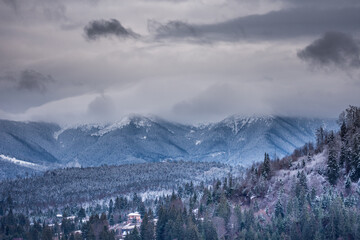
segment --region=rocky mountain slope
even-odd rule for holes
[[[20,168],[23,173],[31,164],[20,164],[25,162],[37,164],[41,166],[37,169],[32,166],[30,172],[67,166],[94,166],[133,163],[156,162],[166,160],[212,161],[225,163],[247,165],[257,161],[261,161],[264,152],[268,152],[272,156],[281,157],[291,153],[294,149],[308,142],[315,140],[315,130],[321,126],[328,130],[338,129],[335,119],[314,119],[271,116],[261,117],[246,117],[232,116],[217,123],[198,126],[185,125],[168,121],[154,117],[148,117],[133,115],[122,119],[117,122],[108,124],[85,124],[76,126],[64,127],[55,124],[36,122],[17,122],[4,120],[0,120],[0,161],[16,166],[15,170]],[[19,171],[11,172],[2,170],[2,177],[14,177]],[[9,159],[20,160],[20,161],[9,161]]]

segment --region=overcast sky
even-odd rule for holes
[[[113,121],[131,113],[155,115],[180,122],[193,123],[217,121],[231,114],[249,115],[270,114],[292,116],[323,117],[335,117],[350,104],[360,105],[360,1],[356,0],[201,0],[51,0],[0,0],[0,119],[47,121],[66,123]]]

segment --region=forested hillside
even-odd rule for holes
[[[169,162],[161,162],[159,163],[152,163],[112,166],[106,166],[87,168],[70,168],[47,171],[41,176],[32,177],[0,182],[0,192],[1,196],[11,196],[18,207],[25,207],[29,209],[34,209],[55,206],[61,206],[77,204],[95,201],[120,195],[129,195],[133,193],[141,193],[152,191],[164,192],[171,191],[180,185],[191,182],[198,185],[200,182],[211,183],[214,178],[224,178],[230,174],[241,175],[241,168],[235,168],[219,163]]]
[[[12,237],[27,237],[27,239],[37,239],[41,236],[45,239],[61,235],[63,239],[105,239],[148,240],[177,239],[179,240],[248,239],[297,239],[301,240],[314,239],[360,239],[360,149],[359,145],[360,135],[360,108],[351,106],[342,113],[338,121],[342,129],[338,132],[327,131],[320,127],[316,132],[316,144],[309,143],[297,149],[290,155],[281,159],[272,159],[266,152],[262,162],[253,164],[241,178],[234,177],[228,170],[223,178],[216,179],[205,184],[195,180],[197,174],[186,168],[185,163],[172,163],[187,172],[158,178],[168,181],[176,176],[187,177],[192,176],[193,184],[177,181],[176,188],[171,194],[158,196],[151,199],[141,199],[137,194],[137,188],[132,188],[136,192],[127,196],[117,191],[118,196],[103,199],[102,205],[81,204],[32,212],[32,219],[27,218],[31,215],[20,207],[24,203],[21,185],[27,185],[26,181],[36,186],[37,179],[57,182],[74,174],[66,175],[74,171],[91,171],[98,168],[90,168],[86,170],[65,169],[46,173],[43,178],[32,178],[3,183],[7,190],[12,196],[5,196],[3,191],[0,207],[0,236],[4,239],[12,239]],[[115,226],[124,227],[127,214],[133,211],[139,211],[142,219],[141,225],[134,227],[130,234],[124,236],[113,230]],[[209,168],[210,163],[204,163],[197,173],[203,176],[200,170],[211,174],[215,168],[224,172],[220,166]],[[62,220],[61,225],[56,217],[57,212],[66,216],[74,214],[74,221]],[[112,167],[102,167],[99,176],[109,173]],[[45,187],[38,192],[44,194],[51,189]],[[84,223],[82,219],[86,216],[91,216]],[[158,165],[160,175],[165,172]],[[144,164],[142,173],[147,172]],[[140,181],[136,177],[130,181]],[[164,166],[170,163],[158,163]],[[130,175],[125,174],[127,180]]]

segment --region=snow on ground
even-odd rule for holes
[[[95,133],[91,134],[91,136],[98,136],[100,137],[110,132],[115,130],[120,129],[130,124],[131,120],[129,117],[125,117],[119,121],[115,122],[115,123],[108,126],[102,129]]]
[[[278,180],[283,179],[281,180],[286,180],[287,177],[290,177],[297,176],[298,172],[305,171],[308,175],[314,172],[316,173],[319,171],[321,171],[326,168],[326,151],[323,151],[323,152],[316,155],[312,156],[310,161],[309,161],[307,156],[299,158],[297,161],[293,162],[291,167],[287,170],[288,169],[284,169],[277,171],[275,178]],[[305,167],[302,166],[303,162],[303,159],[305,163]]]
[[[120,120],[101,129],[97,132],[90,135],[92,136],[96,136],[100,137],[108,133],[122,128],[132,123],[138,128],[145,127],[151,127],[151,120],[147,118],[142,118],[136,115],[131,115],[123,117],[121,120]]]
[[[225,154],[225,152],[217,152],[209,154],[211,157],[215,157]]]
[[[39,170],[43,170],[45,168],[44,166],[29,162],[17,159],[13,157],[6,156],[2,154],[0,154],[0,160],[7,161],[15,164],[18,165],[25,167]]]
[[[65,128],[61,128],[60,130],[55,132],[53,136],[55,140],[58,140],[58,137],[67,129]]]
[[[207,171],[206,171],[200,176],[199,177],[200,180],[207,179],[212,179],[221,178],[225,175],[224,172],[226,171],[227,174],[231,173],[229,169],[225,169],[214,167],[212,167],[212,168]]]
[[[94,128],[99,129],[104,129],[106,126],[106,124],[96,123],[92,124],[79,124],[63,125],[59,131],[54,132],[53,136],[54,138],[54,139],[58,140],[58,137],[64,132],[70,129],[80,129],[83,131],[88,131]]]
[[[142,201],[149,200],[149,199],[154,200],[157,198],[168,195],[170,195],[172,194],[172,190],[168,189],[167,190],[151,191],[146,191],[139,194],[142,199]]]
[[[268,199],[265,201],[275,204],[280,192],[283,192],[283,196],[288,196],[292,190],[293,185],[297,180],[297,175],[303,171],[305,171],[307,178],[307,184],[310,191],[313,187],[317,193],[320,193],[330,186],[327,180],[325,175],[326,171],[327,151],[326,150],[321,153],[311,156],[310,161],[309,161],[307,156],[299,158],[296,162],[292,162],[292,166],[288,169],[284,169],[277,171],[275,175],[271,180],[271,186],[268,193],[266,197]],[[303,165],[303,159],[305,163],[305,168]]]
[[[79,124],[67,125],[63,126],[60,130],[55,132],[53,136],[57,140],[60,135],[67,130],[72,129],[78,129],[78,128],[83,130],[88,131],[92,129],[98,129],[98,131],[90,135],[92,136],[101,137],[106,134],[115,130],[120,129],[128,125],[129,125],[132,121],[137,128],[146,127],[150,127],[151,125],[151,119],[146,118],[142,118],[135,115],[129,115],[124,117],[120,120],[113,123],[103,123],[83,124]]]
[[[275,206],[276,203],[280,196],[285,205],[291,194],[294,189],[294,183],[298,181],[297,175],[303,171],[306,173],[307,185],[310,192],[313,188],[317,194],[324,193],[333,188],[328,181],[326,176],[327,164],[327,158],[328,154],[326,149],[322,152],[312,156],[308,160],[308,156],[301,157],[296,161],[292,162],[290,169],[283,169],[275,172],[275,175],[271,178],[269,188],[264,199],[258,201],[260,208],[263,207]],[[340,176],[335,187],[334,188],[346,196],[345,188],[346,174],[343,168],[340,173]],[[357,183],[351,183],[351,189],[352,193],[359,192],[360,181]]]

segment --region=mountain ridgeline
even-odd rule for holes
[[[0,161],[7,163],[6,167],[0,169],[0,178],[7,178],[22,175],[26,172],[31,173],[53,168],[68,166],[87,166],[116,165],[134,163],[157,162],[167,160],[206,161],[214,161],[236,165],[248,165],[254,162],[261,160],[264,152],[268,152],[272,156],[282,157],[289,154],[296,148],[308,142],[315,140],[315,130],[321,126],[327,130],[333,130],[338,128],[335,119],[315,119],[272,116],[247,118],[234,116],[225,119],[219,122],[200,126],[185,125],[167,121],[162,119],[134,115],[110,124],[87,124],[62,128],[56,124],[37,122],[20,122],[0,120]],[[14,171],[10,171],[12,164]]]
[[[340,131],[327,131],[321,127],[316,130],[316,144],[308,143],[281,159],[274,159],[266,152],[262,162],[253,163],[247,170],[223,164],[203,162],[167,162],[81,168],[71,168],[48,171],[42,176],[37,176],[0,182],[0,239],[12,239],[16,238],[35,239],[51,239],[60,235],[64,239],[92,239],[159,240],[168,239],[187,240],[215,240],[219,239],[240,240],[258,240],[287,239],[296,240],[319,239],[360,239],[360,108],[351,106],[340,115],[339,122],[341,126]],[[142,222],[133,221],[129,223],[130,213],[138,211]],[[133,229],[125,234],[123,230],[128,231],[132,223]]]

